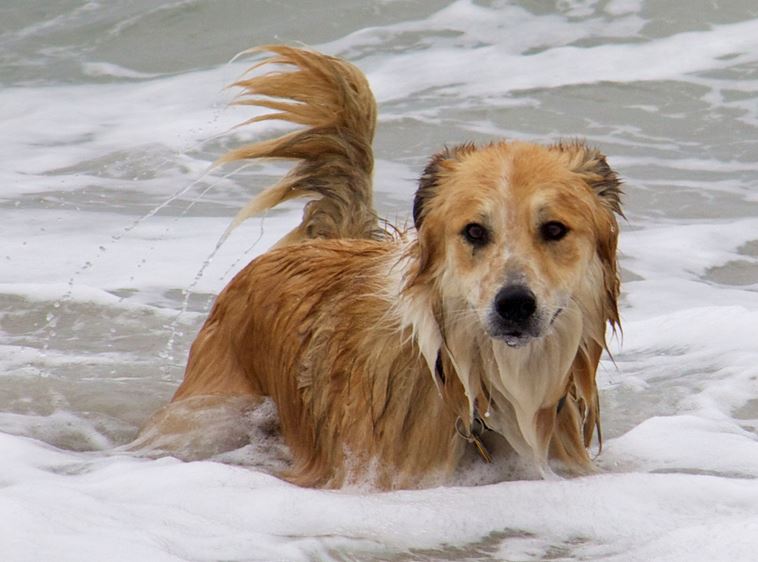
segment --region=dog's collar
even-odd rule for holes
[[[484,433],[490,430],[479,413],[475,404],[470,426],[467,428],[465,423],[461,416],[457,417],[454,425],[457,434],[465,440],[475,446],[481,458],[487,463],[492,463],[492,456],[484,444],[481,438]],[[435,365],[435,374],[441,384],[444,386],[447,377],[444,369],[441,350],[439,351],[436,358]]]
[[[492,462],[492,457],[481,438],[484,433],[489,430],[484,421],[479,414],[477,410],[475,410],[472,417],[472,422],[469,428],[466,428],[464,421],[461,417],[456,418],[455,427],[457,434],[468,442],[474,445],[483,461],[489,464]]]
[[[482,436],[491,429],[486,423],[480,414],[475,402],[471,425],[466,429],[466,424],[460,416],[456,418],[455,425],[456,433],[462,438],[475,446],[481,458],[488,464],[492,462],[492,457],[490,453],[482,440]],[[444,387],[446,376],[443,365],[441,351],[438,352],[435,364],[435,374]],[[556,408],[556,413],[559,414],[564,406],[568,395],[567,393],[558,402]]]
[[[465,422],[460,416],[456,418],[455,425],[456,433],[462,438],[475,446],[482,460],[488,464],[492,462],[492,456],[482,440],[482,436],[491,429],[486,423],[479,412],[475,401],[471,424],[467,429]],[[446,376],[442,360],[442,353],[439,351],[436,358],[435,365],[435,374],[441,384],[444,386],[446,380]],[[558,401],[556,408],[556,414],[560,413],[565,404],[568,393]]]

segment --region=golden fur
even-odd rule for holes
[[[576,473],[592,470],[587,448],[600,421],[595,373],[605,342],[606,325],[618,325],[617,214],[621,214],[619,181],[602,154],[578,141],[545,146],[503,140],[483,146],[463,145],[436,153],[424,171],[413,203],[414,231],[399,234],[381,227],[371,201],[372,145],[376,116],[375,102],[363,74],[350,63],[314,52],[282,46],[268,46],[275,55],[256,66],[275,64],[277,69],[236,83],[245,90],[237,103],[266,107],[276,111],[250,120],[279,119],[305,126],[281,137],[237,149],[221,159],[284,158],[299,162],[287,176],[253,200],[238,216],[237,221],[295,197],[309,197],[302,223],[272,249],[246,266],[219,295],[191,349],[185,377],[173,399],[175,405],[215,399],[248,397],[253,406],[267,396],[277,405],[282,437],[292,452],[292,467],[284,476],[301,485],[331,487],[367,480],[381,488],[415,487],[438,482],[457,467],[469,443],[463,438],[480,419],[546,476],[553,475],[547,460],[554,457],[563,469]],[[142,437],[182,433],[181,421],[163,412],[154,418]]]

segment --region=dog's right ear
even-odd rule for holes
[[[435,206],[435,199],[443,187],[448,175],[455,169],[457,165],[464,157],[477,149],[473,143],[467,143],[450,148],[446,147],[432,157],[421,175],[418,188],[414,197],[413,214],[414,224],[418,233],[417,246],[417,264],[411,279],[411,284],[422,283],[429,279],[434,278],[435,274],[433,265],[441,263],[437,255],[445,249],[441,241],[441,228],[435,228],[429,223],[435,220],[433,210]]]
[[[419,231],[428,210],[428,203],[435,195],[439,186],[440,174],[444,162],[450,160],[450,151],[446,146],[444,149],[433,156],[425,168],[419,180],[419,185],[414,198],[413,211],[413,217],[415,228]]]
[[[413,214],[414,224],[417,230],[421,228],[429,208],[429,203],[437,194],[442,178],[446,172],[451,171],[455,165],[463,157],[478,149],[473,143],[466,143],[451,148],[445,147],[431,158],[420,177],[419,186],[414,197]]]
[[[434,278],[433,264],[438,262],[437,255],[440,250],[440,245],[436,235],[430,231],[435,229],[428,224],[427,217],[434,205],[433,201],[437,195],[445,175],[452,167],[456,154],[456,148],[451,149],[446,147],[431,158],[424,170],[419,180],[419,185],[414,198],[413,211],[414,224],[418,234],[416,246],[417,250],[417,262],[413,272],[411,284],[423,284],[428,280]]]

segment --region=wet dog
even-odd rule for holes
[[[222,162],[262,158],[293,159],[297,165],[276,185],[259,194],[238,216],[238,221],[294,198],[308,198],[302,222],[272,249],[251,262],[222,290],[191,349],[184,379],[171,406],[188,409],[205,401],[248,398],[254,405],[267,396],[276,404],[281,434],[293,458],[285,477],[304,486],[336,487],[366,480],[381,488],[414,487],[437,483],[457,467],[467,448],[475,447],[487,458],[485,431],[504,437],[513,449],[549,477],[553,466],[577,474],[593,469],[587,449],[600,420],[595,376],[608,328],[618,326],[617,220],[620,213],[620,180],[599,151],[577,141],[546,145],[503,140],[480,146],[465,144],[434,154],[421,176],[413,205],[414,229],[404,232],[382,226],[372,204],[373,139],[377,104],[361,71],[343,60],[287,46],[269,46],[268,72],[249,75],[235,84],[244,90],[237,102],[274,110],[249,122],[275,118],[303,126],[280,137],[239,148],[222,158]],[[164,412],[155,417],[141,437],[182,433],[182,421]]]

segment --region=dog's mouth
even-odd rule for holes
[[[540,337],[542,334],[537,322],[519,326],[509,325],[502,322],[491,321],[488,326],[488,332],[492,338],[503,342],[508,346],[512,348],[523,347],[533,340]]]
[[[508,346],[512,348],[517,348],[522,347],[528,344],[532,341],[541,337],[551,328],[563,311],[563,308],[559,308],[552,315],[547,323],[540,321],[540,315],[538,314],[524,322],[516,323],[506,321],[496,315],[491,315],[487,326],[487,330],[492,338],[503,342]]]
[[[525,345],[537,336],[518,331],[512,331],[514,332],[507,333],[497,338],[500,339],[510,347],[515,348],[521,347]]]

